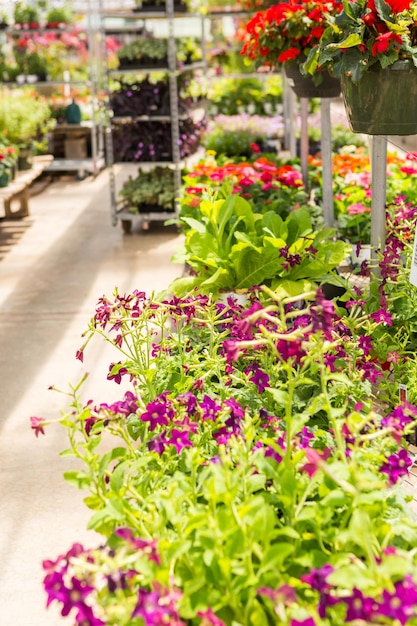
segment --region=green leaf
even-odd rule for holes
[[[118,493],[122,487],[124,483],[125,472],[126,468],[126,463],[122,461],[114,470],[110,478],[110,487],[113,492]]]
[[[328,44],[328,49],[335,49],[348,48],[358,46],[362,43],[362,36],[358,33],[349,33],[344,39],[337,43]]]
[[[197,231],[197,232],[204,233],[206,229],[206,226],[200,221],[190,217],[183,217],[182,216],[181,221],[185,222],[191,228]]]
[[[83,501],[89,509],[94,510],[100,510],[105,507],[103,501],[99,496],[95,495],[91,495],[83,499]]]
[[[79,489],[83,489],[89,486],[91,481],[89,476],[85,472],[81,471],[68,471],[63,474],[65,480]]]

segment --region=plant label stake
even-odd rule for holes
[[[330,98],[320,98],[321,124],[321,142],[322,164],[322,182],[323,204],[324,222],[329,227],[333,227],[334,221],[333,183],[332,170],[332,150],[331,129]]]
[[[417,225],[416,227],[414,241],[413,254],[411,267],[410,274],[410,283],[415,286],[417,286]]]
[[[371,226],[371,239],[372,261],[377,261],[377,254],[385,249],[386,226],[386,218],[385,214],[386,208],[386,171],[387,149],[387,137],[383,135],[372,136],[371,174],[372,178]]]

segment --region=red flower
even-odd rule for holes
[[[380,53],[386,52],[388,49],[391,41],[398,43],[400,45],[402,44],[402,40],[401,36],[390,31],[389,31],[378,36],[372,48],[372,55],[375,56]]]
[[[293,47],[281,53],[278,57],[278,62],[283,63],[295,58],[300,55],[300,50],[296,48]]]

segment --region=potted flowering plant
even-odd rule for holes
[[[38,28],[40,23],[39,10],[35,5],[28,4],[20,1],[16,3],[14,10],[14,20],[16,28],[33,29]]]
[[[369,358],[368,334],[382,322],[353,313],[344,318],[318,293],[311,305],[303,307],[315,294],[304,294],[300,302],[254,291],[246,308],[229,299],[224,306],[198,294],[182,299],[149,298],[139,291],[122,296],[116,291],[113,298],[101,298],[77,356],[82,361],[87,343],[97,335],[114,347],[117,362],[110,364],[107,379],[130,387],[114,404],[81,401],[79,384],[70,394],[72,405],[59,421],[68,435],[70,453],[83,465],[65,473],[65,479],[88,494],[84,501],[92,513],[88,527],[103,535],[99,548],[86,548],[78,542],[60,556],[43,561],[48,606],[54,602],[77,625],[107,626],[168,624],[175,626],[336,626],[343,624],[416,624],[417,576],[416,566],[417,524],[400,483],[412,463],[402,437],[413,428],[417,409],[407,404],[382,415],[373,409],[369,379],[380,370]],[[33,416],[31,422],[36,434],[43,434],[49,423]]]
[[[336,15],[341,11],[342,5],[338,0],[320,1],[312,1],[290,0],[272,6],[264,11],[257,12],[246,25],[246,31],[245,42],[241,53],[248,56],[257,65],[267,65],[273,68],[283,63],[291,85],[299,97],[331,97],[338,96],[340,92],[340,84],[325,71],[316,73],[311,81],[302,80],[299,70],[299,66],[304,63],[310,51],[318,45],[321,36],[327,25],[326,18],[330,15]]]
[[[51,7],[48,11],[46,15],[46,27],[51,29],[58,28],[64,28],[72,23],[74,18],[71,10],[68,5],[61,7]]]
[[[338,16],[329,16],[329,25],[323,33],[319,46],[310,52],[303,69],[310,74],[327,69],[341,79],[346,109],[352,130],[375,135],[382,134],[405,135],[417,133],[417,113],[414,104],[417,94],[417,2],[410,0],[359,0],[344,3],[344,9]]]

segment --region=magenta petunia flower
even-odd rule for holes
[[[185,447],[192,447],[193,445],[189,438],[189,431],[181,431],[175,428],[173,428],[169,437],[165,440],[167,445],[174,445],[178,454]]]
[[[158,399],[147,404],[146,410],[140,417],[141,421],[149,422],[151,431],[155,430],[158,425],[163,426],[168,424],[168,420],[172,415],[171,409],[166,402],[161,401]]]
[[[305,454],[308,462],[301,467],[301,471],[306,472],[310,478],[318,471],[325,460],[330,456],[331,452],[330,448],[326,448],[322,451],[307,447],[305,450]]]
[[[201,626],[226,626],[226,623],[215,615],[215,614],[211,608],[209,608],[205,611],[198,611],[197,616],[203,619]]]
[[[221,405],[216,404],[216,401],[206,394],[200,404],[200,408],[202,409],[202,419],[205,420],[209,419],[215,421],[218,413],[220,412],[222,408]]]
[[[392,317],[390,313],[385,309],[384,308],[380,308],[379,310],[371,314],[370,317],[379,323],[385,323],[389,326],[392,326]]]
[[[360,589],[354,588],[351,596],[342,599],[347,606],[346,621],[350,622],[351,621],[360,620],[367,623],[372,620],[372,618],[378,608],[378,605],[373,598],[364,596]]]
[[[386,461],[380,466],[380,471],[387,474],[390,484],[396,484],[401,477],[408,474],[408,469],[413,463],[406,450],[402,449],[397,453],[395,453],[389,456]]]

